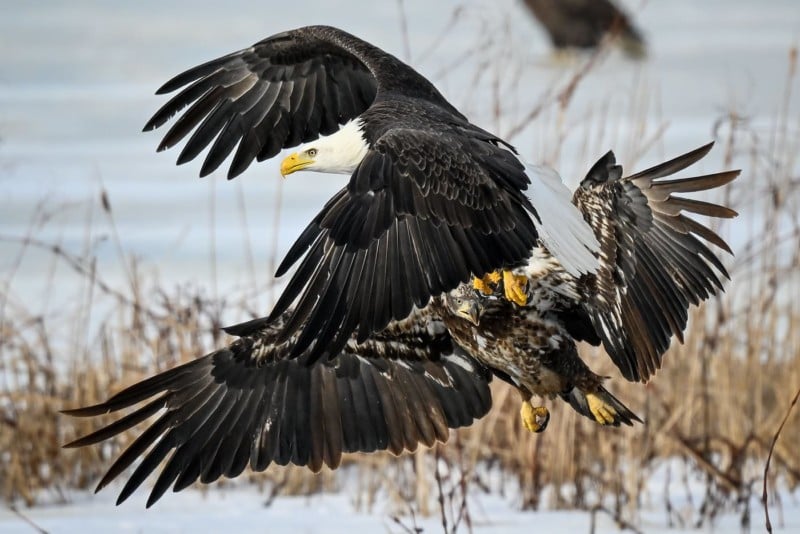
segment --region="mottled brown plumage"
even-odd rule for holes
[[[603,425],[631,424],[640,419],[604,388],[603,381],[577,355],[576,340],[602,345],[628,380],[646,380],[657,369],[673,335],[680,338],[688,316],[688,307],[718,292],[726,271],[704,240],[728,250],[727,245],[708,228],[684,216],[685,211],[726,218],[736,214],[726,207],[674,197],[674,193],[716,188],[736,178],[737,171],[683,179],[661,180],[699,160],[711,149],[710,145],[624,179],[610,152],[593,167],[573,197],[600,241],[598,273],[576,277],[566,271],[544,247],[532,248],[528,264],[516,272],[527,277],[527,305],[521,308],[500,296],[481,296],[465,284],[360,342],[355,332],[333,358],[312,361],[292,355],[299,333],[284,340],[284,322],[292,316],[290,309],[274,320],[257,319],[225,329],[239,338],[227,347],[128,387],[100,405],[66,411],[73,416],[94,416],[133,407],[134,411],[68,446],[77,447],[104,441],[165,410],[117,459],[97,487],[102,488],[141,458],[118,498],[123,502],[150,474],[161,468],[147,505],[154,503],[171,485],[177,491],[198,479],[208,483],[222,476],[236,477],[247,465],[260,471],[272,463],[337,467],[344,452],[388,450],[396,454],[447,439],[448,429],[469,425],[492,406],[488,385],[492,373],[514,385],[523,397],[523,421],[528,429],[541,432],[546,424],[530,420],[530,397],[561,398],[582,414]]]
[[[711,143],[683,155],[625,178],[610,151],[594,165],[575,192],[573,200],[593,228],[600,243],[600,267],[597,272],[577,280],[583,303],[594,329],[610,356],[627,380],[646,381],[661,367],[661,359],[673,336],[682,341],[690,306],[696,305],[721,291],[728,273],[718,256],[708,245],[712,244],[729,253],[730,249],[723,239],[706,226],[688,216],[694,214],[723,219],[735,217],[736,212],[725,206],[676,196],[676,193],[690,193],[718,188],[734,180],[740,171],[727,171],[694,177],[665,179],[702,159],[713,148]]]
[[[444,300],[452,314],[441,314],[455,341],[470,354],[517,387],[526,403],[532,394],[547,398],[560,396],[581,413],[603,424],[628,424],[640,420],[602,386],[603,378],[593,373],[578,356],[575,342],[579,340],[603,347],[628,381],[647,381],[661,366],[662,358],[673,336],[681,340],[690,308],[722,290],[722,279],[728,276],[721,261],[704,242],[711,243],[730,253],[728,246],[716,233],[686,216],[684,212],[730,219],[737,213],[724,206],[678,197],[673,194],[714,189],[733,181],[740,171],[728,171],[704,176],[663,180],[703,158],[712,148],[710,144],[626,178],[610,151],[591,168],[572,198],[600,241],[597,272],[574,277],[542,246],[533,249],[527,266],[514,271],[527,279],[527,304],[520,307],[503,298],[499,286],[495,295],[487,297],[464,285]]]
[[[617,426],[622,423],[632,425],[634,421],[641,422],[638,417],[605,389],[603,385],[604,378],[591,371],[578,355],[576,342],[553,303],[563,300],[553,290],[560,284],[554,271],[547,272],[541,271],[539,276],[532,276],[528,283],[529,304],[521,307],[500,296],[484,296],[465,285],[444,298],[450,313],[440,312],[447,327],[456,343],[463,347],[466,352],[491,369],[500,377],[517,388],[524,403],[530,403],[533,396],[549,399],[560,397],[583,415],[601,424]],[[457,312],[463,306],[478,306],[478,325]],[[546,422],[542,425],[531,429],[537,432],[545,429]],[[598,414],[596,405],[599,401],[604,411]]]

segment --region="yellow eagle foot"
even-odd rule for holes
[[[515,303],[521,306],[525,306],[527,303],[527,292],[526,292],[528,280],[524,275],[514,275],[512,271],[506,270],[503,273],[503,280],[505,295],[506,299]]]
[[[594,393],[586,393],[585,395],[590,412],[598,423],[602,425],[613,425],[617,419],[617,410],[603,400],[601,397]]]
[[[501,274],[497,271],[496,271],[485,274],[482,278],[474,277],[473,280],[473,288],[481,292],[485,295],[490,295],[494,293],[494,287],[501,281]]]
[[[549,422],[550,416],[548,409],[543,406],[532,406],[529,401],[523,401],[520,412],[524,427],[530,432],[539,433],[545,430]]]

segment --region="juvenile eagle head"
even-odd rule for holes
[[[457,316],[467,320],[476,326],[479,325],[480,319],[483,309],[481,298],[472,288],[465,284],[461,284],[458,288],[445,295],[445,303],[450,312]]]

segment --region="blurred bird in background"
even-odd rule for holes
[[[595,49],[607,38],[619,45],[622,51],[630,58],[640,60],[646,56],[646,44],[641,33],[633,24],[630,18],[613,3],[609,0],[524,0],[524,4],[546,30],[554,47],[559,51],[571,49]]]

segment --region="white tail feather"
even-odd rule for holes
[[[526,171],[531,181],[529,196],[541,220],[533,219],[541,242],[560,263],[565,270],[574,276],[595,272],[598,266],[598,261],[595,254],[599,249],[599,244],[591,227],[585,222],[581,213],[571,202],[571,193],[563,183],[559,174],[552,168],[526,163]]]

